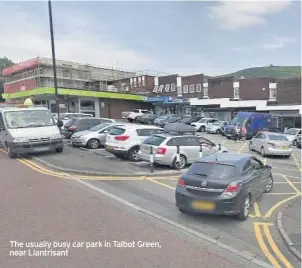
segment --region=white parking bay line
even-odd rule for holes
[[[133,164],[138,165],[150,165],[150,163],[145,161],[141,161],[139,162],[133,162]]]

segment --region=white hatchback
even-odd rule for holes
[[[141,144],[145,139],[154,134],[163,133],[163,129],[153,126],[147,126],[128,124],[121,126],[117,126],[111,129],[107,135],[106,139],[105,148],[106,150],[116,156],[116,157],[129,159],[134,162],[136,162],[140,160],[138,156],[138,152]]]

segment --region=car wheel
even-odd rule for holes
[[[222,133],[220,129],[218,129],[217,131],[216,129],[216,134],[221,134]]]
[[[266,155],[264,148],[265,147],[261,147],[261,156],[263,157],[267,156]]]
[[[295,140],[293,140],[293,144],[292,142],[293,146],[297,146],[297,141]]]
[[[274,182],[273,177],[274,176],[270,175],[269,179],[268,179],[266,187],[264,191],[264,193],[270,193],[272,191]]]
[[[133,121],[133,119],[129,118],[128,117],[128,120],[131,124]]]
[[[248,217],[250,212],[251,202],[251,198],[249,194],[244,200],[243,205],[242,203],[241,211],[236,215],[236,219],[242,221],[246,220]]]
[[[200,132],[205,132],[206,128],[203,126],[201,126],[200,130],[202,131]]]
[[[90,139],[87,144],[87,147],[91,149],[96,149],[100,147],[100,143],[99,140],[95,139]]]
[[[252,142],[250,142],[249,145],[249,149],[250,151],[254,151]]]
[[[56,151],[58,153],[62,153],[63,151],[63,147],[59,148],[57,148]]]
[[[187,160],[185,156],[184,155],[180,155],[179,168],[179,169],[183,169],[187,164]],[[176,157],[173,164],[173,167],[176,169],[178,169],[178,164],[176,160]]]
[[[138,162],[139,160],[138,154],[139,148],[135,147],[136,148],[131,149],[128,154],[129,159],[133,162]]]
[[[8,146],[7,149],[7,153],[9,158],[14,159],[17,157],[17,154],[14,152],[13,151],[11,148],[11,146]]]

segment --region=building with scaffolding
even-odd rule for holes
[[[63,112],[83,112],[90,113],[96,116],[107,115],[119,118],[121,110],[132,110],[135,108],[148,108],[143,101],[150,91],[153,86],[154,77],[145,73],[137,73],[129,71],[101,67],[67,61],[56,60],[57,73],[58,93],[60,97],[60,110]],[[4,88],[4,92],[3,96],[7,102],[23,101],[27,96],[35,96],[35,103],[41,105],[46,105],[52,112],[56,112],[56,107],[53,70],[52,63],[52,59],[39,57],[15,65],[9,68],[3,70]],[[113,104],[120,109],[112,109]]]

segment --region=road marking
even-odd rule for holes
[[[264,195],[297,195],[297,193],[296,192],[292,193],[281,193],[275,192],[277,193],[267,193]]]
[[[279,207],[283,204],[291,200],[300,196],[302,195],[300,194],[295,194],[295,195],[285,199],[279,202],[269,209],[269,210],[264,217],[264,218],[268,218],[271,217],[272,213]]]
[[[299,170],[300,171],[301,171],[301,167],[298,161],[296,156],[293,154],[292,155],[294,160]]]
[[[284,174],[283,177],[287,182],[296,192],[296,193],[300,194],[302,192],[287,178]]]
[[[268,159],[266,158],[264,158],[263,161],[264,165],[268,165],[267,164]]]
[[[257,201],[254,202],[254,207],[255,215],[253,216],[257,217],[261,217],[261,214],[259,204],[258,205]]]
[[[270,232],[269,227],[268,225],[263,225],[264,233],[269,244],[272,249],[272,250],[279,259],[284,264],[286,268],[293,268],[293,267],[280,251],[278,247],[272,237]]]
[[[263,224],[263,223],[260,224],[255,222],[254,225],[254,230],[256,238],[261,249],[264,254],[271,263],[275,268],[281,268],[281,267],[275,258],[270,252],[265,243],[262,235],[260,226],[264,225]]]
[[[246,146],[247,144],[248,143],[244,143],[240,148],[237,153],[238,154],[240,154]]]
[[[158,184],[162,186],[170,189],[175,190],[175,187],[169,185],[164,183],[159,182],[155,180],[148,178],[145,179],[147,180],[154,183]]]
[[[274,182],[274,184],[288,184],[288,182]],[[297,184],[301,184],[301,182],[292,182],[290,183]]]
[[[300,170],[296,169],[285,168],[281,167],[276,167],[272,165],[273,170],[274,169],[278,169],[291,171],[300,172]]]
[[[294,176],[290,175],[286,175],[281,173],[273,173],[273,175],[277,175],[284,176],[284,175],[288,177],[293,178],[301,179],[301,177]]]

